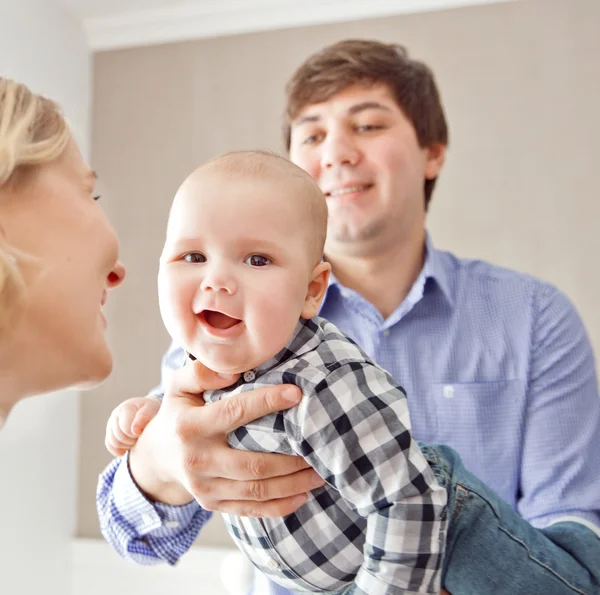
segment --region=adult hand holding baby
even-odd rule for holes
[[[305,493],[325,483],[301,457],[231,450],[227,442],[227,435],[237,428],[267,414],[294,406],[300,401],[301,395],[299,388],[292,385],[272,386],[251,391],[206,406],[201,396],[204,390],[224,388],[234,383],[239,376],[223,377],[210,370],[198,361],[191,362],[172,374],[158,414],[148,424],[130,454],[130,468],[132,476],[142,491],[153,500],[172,505],[183,505],[195,498],[204,509],[247,516],[278,517],[290,514],[306,501]]]

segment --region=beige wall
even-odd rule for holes
[[[116,355],[116,370],[109,382],[83,400],[79,534],[98,536],[93,496],[97,474],[110,459],[103,447],[104,424],[112,408],[124,398],[145,393],[159,378],[159,358],[169,342],[159,317],[155,288],[156,270],[169,203],[179,183],[192,168],[210,156],[225,150],[261,147],[281,149],[279,118],[283,108],[282,90],[287,77],[308,54],[326,44],[346,37],[367,37],[404,43],[436,71],[451,127],[451,151],[433,200],[428,225],[437,245],[464,256],[478,257],[538,275],[557,284],[572,298],[584,318],[597,350],[600,345],[600,276],[598,272],[600,202],[596,182],[599,167],[600,107],[600,3],[596,0],[522,0],[517,2],[350,23],[272,32],[98,54],[95,60],[93,163],[100,174],[104,206],[122,238],[122,256],[128,267],[128,281],[109,303],[110,339]],[[205,543],[227,542],[219,525],[201,536]]]

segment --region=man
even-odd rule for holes
[[[298,69],[287,88],[286,136],[291,160],[311,174],[327,196],[330,220],[325,253],[334,273],[320,314],[334,322],[402,383],[408,395],[414,434],[419,440],[448,444],[459,452],[466,466],[537,528],[559,523],[585,542],[582,566],[592,567],[592,553],[600,551],[600,409],[593,357],[583,325],[568,300],[553,287],[530,277],[481,262],[463,260],[436,250],[425,232],[425,216],[438,173],[443,166],[448,137],[445,118],[433,76],[426,66],[409,58],[402,47],[368,41],[343,41],[314,54]],[[236,421],[216,423],[219,413],[191,406],[196,402],[184,393],[213,387],[214,379],[203,369],[195,379],[191,371],[176,372],[160,411],[131,453],[129,468],[139,487],[156,501],[183,507],[177,508],[144,501],[125,464],[113,462],[100,481],[99,508],[105,535],[120,552],[141,562],[174,561],[186,550],[213,509],[243,515],[284,515],[297,504],[291,495],[307,489],[310,471],[299,469],[291,482],[278,459],[226,450],[224,432],[283,405],[279,402],[244,412],[239,401],[230,406]],[[182,356],[175,347],[165,358],[166,369],[180,367]],[[159,448],[161,435],[173,435],[173,441]],[[247,478],[268,478],[266,482],[239,482]],[[254,464],[255,472],[241,471]],[[220,379],[220,387],[233,381]]]

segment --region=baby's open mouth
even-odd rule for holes
[[[203,310],[199,315],[208,326],[218,329],[224,330],[229,329],[243,322],[239,319],[231,317],[221,312],[209,310]]]

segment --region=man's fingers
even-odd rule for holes
[[[301,392],[299,388],[293,385],[282,385],[278,386],[271,386],[241,393],[233,397],[216,402],[205,408],[191,412],[186,420],[197,427],[200,434],[206,436],[225,435],[244,425],[259,418],[274,412],[286,409],[298,404],[301,398]]]
[[[190,489],[200,504],[206,507],[211,502],[217,502],[226,499],[244,500],[258,503],[301,495],[323,485],[324,481],[315,471],[309,468],[290,475],[262,480],[238,481],[219,478],[208,481],[204,478],[190,482]]]
[[[224,513],[228,513],[242,516],[264,518],[274,518],[286,516],[294,512],[308,500],[306,494],[293,497],[259,503],[255,503],[247,501],[224,501],[216,504],[214,510]]]
[[[325,481],[311,468],[310,468],[288,475],[262,480],[257,480],[243,483],[242,488],[242,495],[241,499],[245,499],[257,501],[266,501],[292,497],[298,495],[300,495],[324,485]]]
[[[167,385],[166,395],[175,396],[199,396],[206,390],[212,390],[224,388],[231,385],[239,378],[239,374],[231,375],[220,375],[207,367],[197,360],[193,361],[189,360],[185,366],[173,372],[170,376]]]
[[[288,477],[297,472],[311,467],[302,457],[279,454],[251,452],[233,449],[228,446],[224,445],[218,451],[213,448],[212,456],[200,456],[197,461],[200,473],[207,476],[219,477],[239,481],[245,481],[262,480],[277,477]]]

